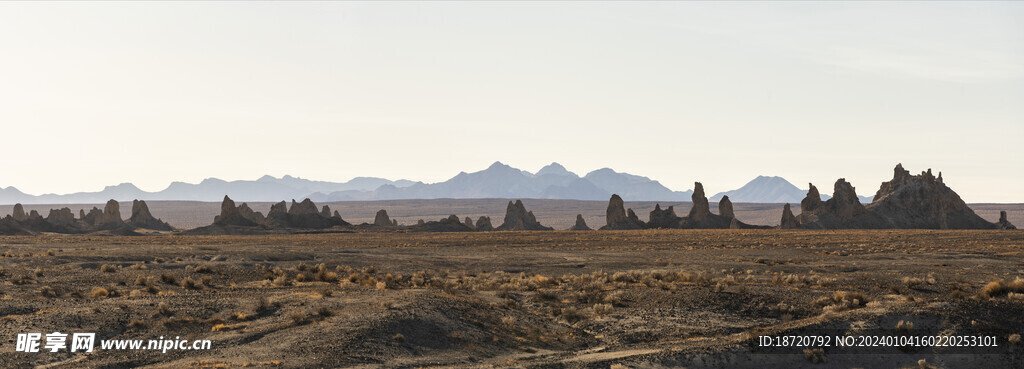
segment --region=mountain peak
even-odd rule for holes
[[[496,161],[490,165],[487,169],[507,168],[511,168],[510,166],[503,163],[499,161]]]
[[[569,176],[579,177],[575,173],[568,171],[565,167],[560,164],[556,162],[552,162],[552,163],[540,169],[536,174],[537,176],[550,174],[552,175]]]
[[[256,180],[258,181],[265,182],[270,181],[274,181],[278,178],[276,178],[270,175],[265,175]]]

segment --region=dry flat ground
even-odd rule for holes
[[[168,236],[132,237],[51,236],[0,237],[0,367],[104,368],[145,366],[167,368],[206,367],[476,367],[785,368],[1024,367],[1020,336],[1024,331],[1024,278],[1024,236],[1024,231],[913,231],[652,230],[595,232],[353,233],[265,236]],[[999,348],[897,348],[804,350],[800,348],[772,351],[754,346],[750,338],[761,334],[991,335],[998,337]],[[212,351],[120,351],[15,353],[14,337],[20,332],[97,332],[100,339],[174,337],[212,340]]]
[[[390,217],[405,225],[416,224],[417,220],[437,220],[456,213],[462,219],[469,215],[474,221],[480,216],[490,216],[494,226],[499,226],[503,219],[508,199],[427,199],[423,200],[394,200],[317,203],[318,207],[327,204],[347,221],[356,224],[365,222],[372,223],[377,210],[386,209]],[[582,214],[590,227],[595,229],[605,224],[607,201],[562,200],[553,199],[525,199],[524,203],[528,210],[533,211],[540,223],[562,230],[573,226],[577,214]],[[147,201],[152,214],[177,228],[190,229],[211,224],[222,208],[218,202],[164,201]],[[734,203],[734,212],[738,219],[748,224],[777,226],[780,221],[784,204],[758,203]],[[971,204],[970,206],[978,215],[991,222],[999,220],[999,210],[1007,211],[1009,222],[1019,226],[1024,225],[1024,204]],[[68,204],[62,205],[25,205],[26,211],[36,210],[45,217],[51,208],[69,207],[77,215],[79,209],[103,208],[104,204]],[[634,209],[642,221],[647,221],[649,213],[659,201],[627,201],[624,206]],[[675,206],[676,215],[685,216],[693,204],[689,202],[661,202],[662,207]],[[260,202],[249,202],[252,208],[266,215],[272,203]],[[130,216],[131,202],[121,202],[122,216]],[[12,213],[13,205],[0,205],[0,216]],[[718,201],[711,201],[711,211],[717,214]],[[794,212],[799,214],[799,203],[794,203]]]

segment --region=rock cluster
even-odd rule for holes
[[[414,226],[408,228],[414,231],[437,232],[466,232],[473,231],[472,227],[463,222],[458,216],[453,214],[438,221],[433,221],[423,222],[422,219]]]
[[[606,225],[600,228],[603,230],[617,230],[642,229],[646,227],[629,208],[628,214],[625,208],[622,198],[618,194],[613,194],[610,199],[606,214]]]
[[[574,226],[573,226],[568,230],[578,231],[588,231],[592,230],[586,223],[582,215],[578,213]]]
[[[88,213],[82,208],[76,215],[70,208],[50,209],[46,217],[42,217],[36,209],[26,213],[23,205],[17,203],[13,209],[13,214],[4,218],[3,223],[0,227],[0,234],[33,234],[43,232],[50,232],[72,234],[82,233],[103,232],[109,234],[131,235],[138,234],[133,231],[140,228],[155,230],[171,230],[170,226],[152,217],[144,202],[136,200],[133,203],[133,219],[126,223],[121,217],[119,202],[110,199],[105,205],[103,210],[93,207]]]
[[[656,204],[656,208],[649,213],[649,220],[646,225],[650,228],[679,228],[679,224],[681,220],[674,211],[674,207],[670,206],[666,209],[662,210],[660,204]]]
[[[510,230],[525,231],[542,230],[552,230],[552,228],[544,226],[537,221],[534,215],[531,211],[527,211],[521,199],[514,202],[510,201],[507,206],[506,213],[503,224],[496,229],[501,231]]]
[[[317,206],[308,198],[298,203],[293,198],[291,208],[283,201],[273,204],[265,218],[262,213],[252,210],[246,203],[236,206],[234,201],[226,195],[222,202],[220,215],[215,217],[214,222],[211,226],[198,228],[187,233],[196,234],[234,234],[259,233],[264,230],[305,229],[322,229],[337,226],[346,226],[351,224],[344,221],[336,211],[332,215],[329,206],[324,206],[318,210]]]
[[[1000,223],[991,223],[976,215],[955,192],[944,184],[941,173],[935,177],[930,169],[918,175],[912,175],[899,164],[895,167],[892,180],[882,183],[871,204],[864,206],[858,200],[854,187],[842,178],[836,181],[832,198],[825,202],[821,201],[817,188],[811,185],[807,196],[801,203],[801,215],[796,219],[800,228],[823,229],[992,229],[1000,228]]]

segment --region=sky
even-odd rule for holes
[[[0,170],[0,187],[12,186],[31,194],[95,191],[128,181],[147,191],[163,190],[172,181],[198,182],[209,176],[229,180],[286,175],[336,182],[363,175],[438,183],[462,171],[480,171],[496,160],[530,172],[555,161],[580,174],[605,167],[654,178],[673,190],[689,190],[699,180],[711,194],[737,188],[758,175],[782,176],[802,188],[810,181],[826,189],[839,177],[847,178],[863,196],[873,194],[899,162],[914,174],[932,167],[968,202],[1024,202],[1024,2],[329,2],[260,2],[39,2],[0,2],[0,133],[5,153]]]

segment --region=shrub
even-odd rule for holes
[[[168,304],[164,302],[162,302],[158,304],[158,311],[160,315],[169,316],[173,315],[173,312]]]
[[[177,279],[173,276],[165,273],[166,274],[161,274],[161,280],[163,283],[170,284],[176,284]]]
[[[91,291],[91,293],[92,297],[97,298],[104,298],[110,295],[109,291],[105,288],[99,287],[94,287]]]
[[[1008,336],[1008,343],[1012,344],[1013,345],[1019,345],[1021,342],[1021,335],[1019,334],[1012,334]]]
[[[399,332],[392,337],[394,341],[399,342],[404,342],[405,340],[405,336]]]
[[[305,312],[294,310],[287,314],[287,317],[295,323],[293,324],[300,325],[308,323],[308,316]]]
[[[102,272],[108,273],[112,273],[117,271],[117,267],[113,265],[109,264],[102,264],[99,270]]]
[[[914,326],[913,322],[908,321],[900,320],[897,324],[894,329],[897,333],[905,334],[910,332],[909,331],[914,328],[912,327]]]
[[[602,304],[598,303],[600,304],[595,304],[593,307],[594,312],[598,315],[601,316],[609,314],[613,311],[613,308],[611,304]]]
[[[133,320],[128,324],[128,328],[141,328],[146,326],[145,322],[137,319],[138,320]]]
[[[197,284],[197,282],[191,278],[189,277],[185,277],[181,282],[181,287],[188,289],[192,289],[196,288]]]

